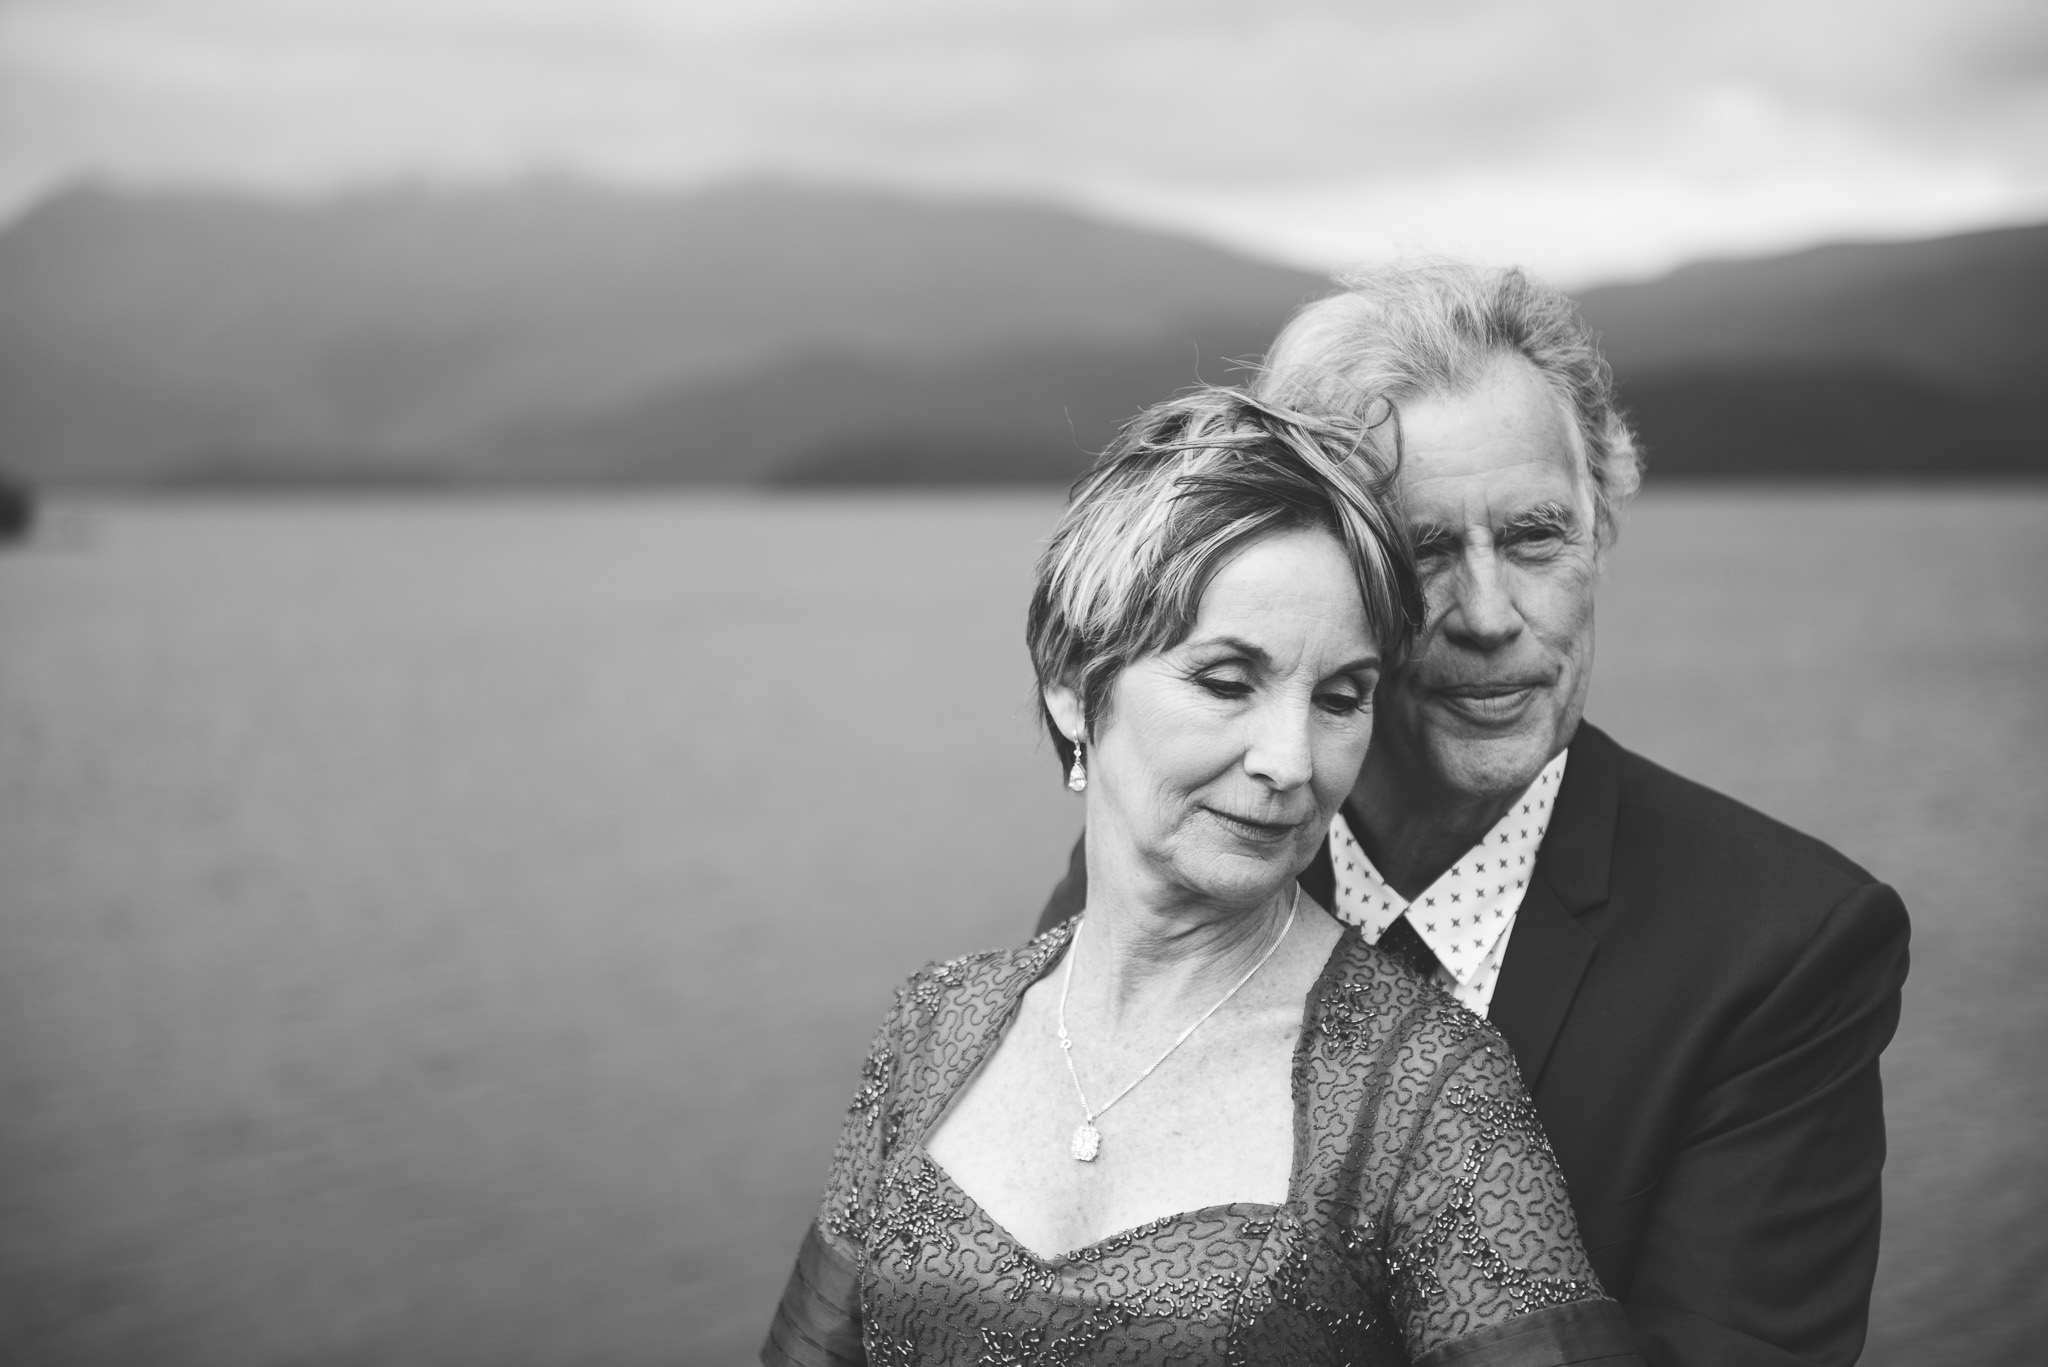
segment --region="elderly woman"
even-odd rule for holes
[[[1416,587],[1380,500],[1389,469],[1373,433],[1279,412],[1233,390],[1209,389],[1161,404],[1136,419],[1082,481],[1040,562],[1027,631],[1048,727],[1086,809],[1088,901],[1082,914],[1022,947],[926,968],[902,989],[868,1056],[826,1188],[762,1354],[768,1364],[1046,1363],[1634,1364],[1625,1320],[1593,1279],[1553,1160],[1505,1046],[1485,1022],[1301,894],[1295,877],[1314,854],[1365,756],[1377,675],[1405,644]]]

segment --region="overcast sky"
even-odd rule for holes
[[[1749,255],[1836,237],[1900,237],[2048,217],[2048,2],[2030,0],[1409,0],[1400,4],[1298,0],[720,0],[0,0],[0,214],[73,177],[320,191],[362,182],[472,180],[552,169],[665,186],[762,171],[966,192],[1048,196],[1318,267],[1418,248],[1524,261],[1568,283],[1641,275],[1702,254]]]

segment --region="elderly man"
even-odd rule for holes
[[[1587,1247],[1607,1290],[1625,1305],[1647,1358],[1655,1364],[1850,1364],[1862,1349],[1878,1246],[1884,1132],[1878,1058],[1894,1032],[1907,962],[1908,919],[1896,894],[1830,848],[1629,752],[1581,719],[1593,659],[1594,587],[1639,466],[1602,357],[1569,300],[1515,272],[1437,265],[1368,271],[1299,313],[1275,343],[1260,387],[1267,397],[1308,409],[1354,408],[1377,395],[1393,400],[1402,456],[1399,491],[1427,601],[1412,657],[1383,681],[1367,764],[1302,885],[1367,937],[1405,957],[1498,1027],[1514,1050],[1565,1173]],[[1045,925],[1079,911],[1086,892],[1080,850],[1046,908]]]

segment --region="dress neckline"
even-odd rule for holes
[[[1043,1269],[1056,1269],[1065,1265],[1095,1261],[1095,1256],[1118,1242],[1130,1241],[1171,1226],[1206,1216],[1240,1214],[1247,1219],[1281,1215],[1292,1207],[1292,1190],[1288,1202],[1279,1205],[1248,1201],[1224,1202],[1158,1216],[1112,1232],[1079,1247],[1051,1255],[1042,1254],[1016,1237],[919,1144],[915,1155],[994,1232],[1002,1242]]]
[[[1353,941],[1364,944],[1357,927],[1340,922],[1340,934],[1302,1002],[1302,1017],[1290,1059],[1290,1124],[1292,1144],[1285,1199],[1278,1204],[1250,1201],[1221,1202],[1159,1216],[1110,1233],[1077,1248],[1048,1257],[1027,1246],[998,1221],[927,1151],[926,1140],[1014,1023],[1026,992],[1050,973],[1070,947],[1079,912],[1049,933],[1060,936],[1058,951],[1044,956],[1032,972],[1017,981],[1000,1018],[969,1055],[943,1102],[920,1129],[913,1145],[916,1157],[972,1207],[1004,1243],[1042,1267],[1050,1268],[1074,1262],[1112,1242],[1199,1216],[1235,1210],[1275,1215],[1285,1212],[1301,1213],[1301,1189],[1312,1139],[1303,1080],[1313,1039],[1312,1016],[1318,1003],[1351,956],[1347,953]]]

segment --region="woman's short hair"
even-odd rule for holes
[[[1349,412],[1424,395],[1456,393],[1475,384],[1501,355],[1518,355],[1532,364],[1571,420],[1582,474],[1590,485],[1599,545],[1612,544],[1621,512],[1640,484],[1641,462],[1635,439],[1618,408],[1611,373],[1592,333],[1567,295],[1514,269],[1481,267],[1455,261],[1435,260],[1364,268],[1339,277],[1340,291],[1304,306],[1287,324],[1269,351],[1256,389],[1263,398],[1308,412]]]
[[[1234,554],[1256,539],[1302,528],[1327,530],[1345,548],[1355,573],[1370,632],[1389,665],[1399,659],[1421,614],[1421,598],[1407,545],[1386,509],[1395,462],[1381,434],[1388,411],[1312,416],[1289,411],[1238,389],[1205,386],[1152,406],[1132,420],[1073,488],[1067,508],[1040,557],[1027,620],[1027,640],[1041,694],[1041,711],[1063,766],[1072,762],[1072,746],[1042,706],[1043,689],[1063,684],[1079,695],[1089,733],[1102,720],[1113,680],[1132,661],[1177,644],[1193,629],[1209,581]]]

